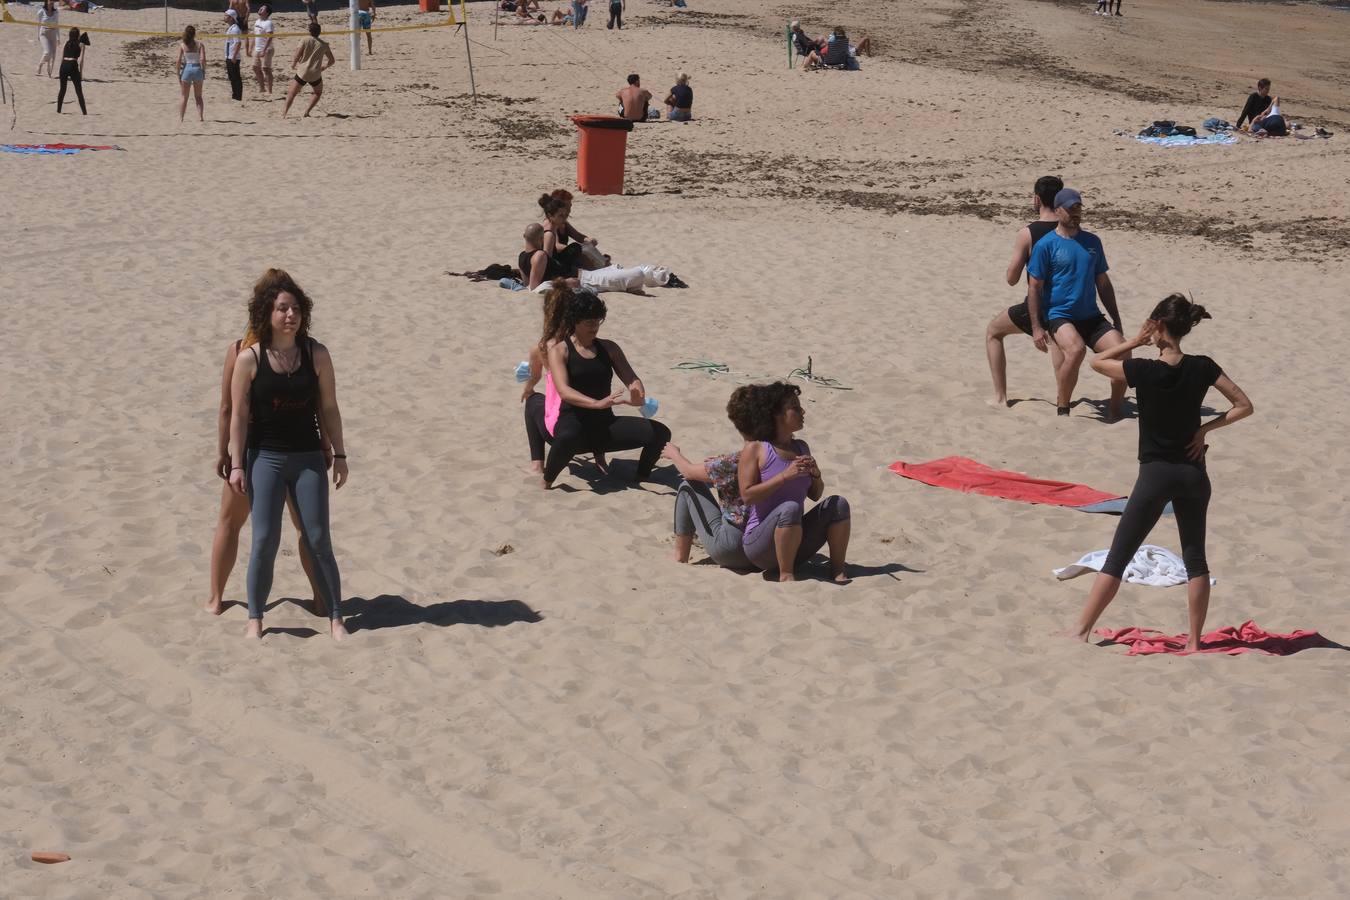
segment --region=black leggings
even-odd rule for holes
[[[1126,568],[1160,517],[1167,503],[1172,503],[1180,539],[1183,559],[1189,579],[1209,575],[1205,547],[1207,510],[1211,494],[1211,487],[1205,468],[1194,464],[1157,461],[1141,464],[1138,477],[1116,531],[1102,573],[1117,578],[1122,578]]]
[[[580,414],[575,410],[563,409],[555,426],[552,443],[543,474],[545,482],[552,483],[577,453],[586,451],[595,452],[608,452],[642,448],[635,480],[643,480],[651,473],[665,444],[670,441],[671,433],[668,427],[657,421],[631,416],[616,416],[608,411],[586,411]]]
[[[622,29],[622,16],[623,8],[621,3],[611,2],[609,6],[609,20],[607,26],[608,30],[617,27]]]
[[[59,71],[60,83],[57,104],[57,112],[60,113],[66,94],[68,81],[72,81],[82,114],[87,114],[85,99],[82,90],[81,76],[78,64],[63,62]]]

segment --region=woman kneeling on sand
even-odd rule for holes
[[[1137,337],[1099,353],[1091,362],[1093,370],[1136,388],[1139,422],[1139,475],[1117,527],[1106,561],[1095,580],[1077,627],[1069,635],[1087,642],[1094,625],[1119,590],[1124,571],[1170,501],[1173,507],[1188,579],[1189,632],[1186,651],[1198,651],[1211,593],[1206,555],[1206,518],[1212,488],[1205,468],[1206,438],[1212,431],[1251,415],[1254,408],[1245,394],[1210,357],[1184,355],[1179,345],[1195,324],[1211,316],[1181,294],[1172,294],[1159,303]],[[1201,426],[1201,406],[1211,385],[1233,404],[1230,410]],[[1134,348],[1152,343],[1159,348],[1159,359],[1118,359]]]
[[[250,637],[261,638],[263,612],[271,588],[274,562],[279,545],[282,510],[287,494],[294,496],[301,525],[326,602],[332,636],[339,640],[347,634],[340,614],[340,576],[331,545],[327,480],[319,420],[333,447],[333,484],[339,489],[348,478],[341,417],[336,399],[334,366],[328,349],[308,336],[313,303],[286,272],[271,268],[256,284],[249,305],[249,327],[259,342],[240,354],[233,371],[229,484],[238,495],[248,494],[253,520],[252,548],[247,580]]]
[[[767,571],[778,570],[780,581],[795,581],[795,569],[828,543],[831,575],[837,583],[847,583],[846,554],[851,528],[849,503],[842,497],[833,495],[820,500],[824,492],[824,480],[807,444],[793,437],[804,425],[804,412],[800,402],[800,387],[779,381],[768,385],[755,385],[745,401],[743,432],[749,441],[741,451],[738,468],[740,496],[750,509],[742,546],[749,561]],[[819,501],[808,513],[804,507],[807,498]]]
[[[210,595],[205,608],[214,615],[220,615],[224,610],[223,594],[237,556],[239,534],[250,513],[248,499],[235,492],[229,484],[231,465],[229,449],[229,438],[232,419],[232,379],[236,361],[242,351],[257,342],[250,330],[242,340],[232,342],[227,350],[222,378],[220,408],[218,420],[218,455],[216,470],[222,481],[222,495],[210,562]],[[286,506],[299,537],[299,555],[302,566],[310,582],[316,615],[327,616],[323,592],[316,577],[293,499],[287,494]],[[321,440],[326,466],[331,467],[332,448],[321,432]]]

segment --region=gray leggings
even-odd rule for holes
[[[267,450],[249,450],[247,455],[246,482],[250,503],[252,526],[251,554],[247,576],[249,619],[261,619],[272,586],[274,562],[279,548],[283,510],[287,493],[293,497],[301,526],[301,536],[308,548],[332,619],[340,618],[339,604],[341,596],[339,571],[333,554],[329,529],[328,485],[324,457],[321,451],[290,453]]]
[[[733,569],[748,570],[754,568],[746,557],[742,547],[743,531],[724,519],[720,506],[713,498],[709,487],[701,482],[681,481],[676,496],[673,532],[677,535],[696,535],[706,552],[720,566]]]
[[[785,501],[760,520],[753,532],[746,534],[743,545],[746,556],[756,566],[767,571],[778,570],[774,533],[777,529],[798,525],[802,526],[802,540],[795,558],[795,565],[799,566],[811,557],[825,545],[829,526],[850,519],[850,509],[846,499],[835,494],[823,499],[808,512],[803,513],[803,505],[795,501]]]

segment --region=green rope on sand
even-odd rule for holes
[[[808,360],[805,368],[797,368],[793,370],[786,376],[788,380],[797,378],[822,387],[841,390],[852,390],[853,388],[845,385],[836,379],[814,374],[812,370],[813,366],[812,358],[808,355]]]
[[[709,375],[730,374],[730,367],[726,364],[708,360],[693,360],[678,363],[671,369],[686,371],[702,371]]]

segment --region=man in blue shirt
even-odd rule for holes
[[[1122,325],[1102,243],[1094,234],[1081,230],[1082,200],[1078,191],[1064,188],[1053,200],[1058,227],[1034,245],[1027,267],[1029,291],[1027,301],[1034,345],[1043,352],[1052,338],[1063,352],[1063,361],[1057,371],[1057,414],[1067,416],[1087,346],[1098,352],[1124,342]],[[1115,421],[1121,416],[1126,382],[1113,381],[1106,420]],[[1098,310],[1097,299],[1099,292],[1111,321]],[[1049,329],[1042,327],[1042,310]]]

